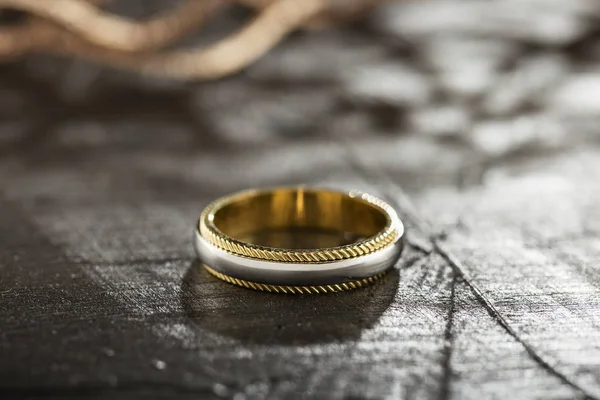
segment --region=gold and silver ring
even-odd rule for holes
[[[292,187],[243,191],[218,199],[206,207],[200,217],[194,236],[195,249],[206,270],[218,278],[236,285],[262,291],[300,294],[335,292],[354,289],[376,282],[395,264],[402,250],[403,225],[393,208],[380,199],[362,192],[349,192],[301,187]]]

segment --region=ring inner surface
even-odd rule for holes
[[[213,225],[224,234],[234,239],[256,245],[275,248],[298,249],[308,249],[327,248],[348,245],[376,235],[389,226],[390,221],[383,209],[361,198],[338,192],[297,189],[282,189],[268,192],[257,192],[236,197],[216,210],[213,215]]]

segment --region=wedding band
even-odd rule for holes
[[[245,191],[221,198],[208,205],[200,216],[194,237],[195,249],[206,270],[217,278],[236,285],[262,291],[301,294],[335,292],[354,289],[376,282],[395,264],[402,250],[403,225],[393,208],[383,201],[369,194],[358,192],[343,192],[326,189],[314,189],[303,187],[291,187]],[[288,246],[286,242],[290,231],[303,233],[310,241],[323,234],[325,246],[311,247],[301,243]]]

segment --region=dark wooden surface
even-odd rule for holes
[[[161,397],[259,399],[565,399],[600,398],[600,100],[599,6],[593,1],[527,2],[461,2],[421,3],[379,10],[348,29],[295,35],[245,73],[219,82],[187,84],[140,77],[79,62],[40,56],[0,66],[0,388],[5,397],[86,396],[101,398]],[[290,297],[257,293],[220,283],[199,269],[191,247],[191,233],[196,217],[210,199],[241,188],[301,183],[360,189],[379,194],[396,206],[407,226],[408,248],[390,278],[370,289],[327,296]],[[208,29],[215,32],[242,16],[234,13]]]

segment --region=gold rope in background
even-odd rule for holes
[[[41,52],[72,56],[114,67],[133,70],[143,73],[179,79],[199,80],[216,79],[239,71],[257,59],[272,48],[290,32],[302,26],[325,26],[357,16],[383,0],[237,0],[237,2],[259,10],[258,15],[253,20],[233,34],[206,48],[160,52],[164,47],[177,41],[187,34],[199,28],[205,20],[230,1],[224,0],[187,0],[177,5],[171,10],[144,22],[138,22],[102,10],[100,6],[112,0],[0,0],[0,9],[11,9],[27,12],[30,16],[25,23],[17,26],[0,28],[0,60],[13,59],[34,52]]]

